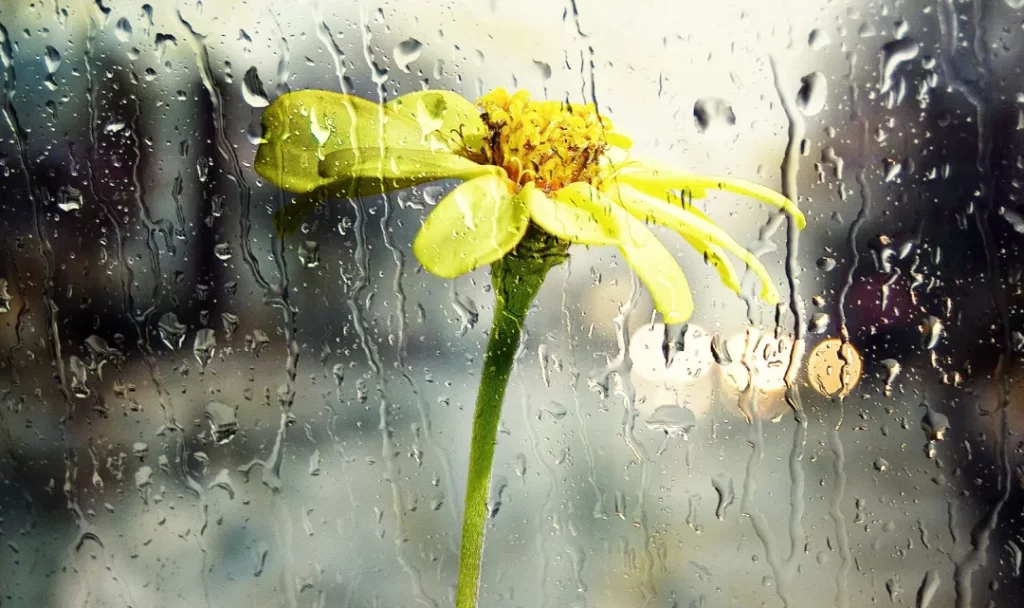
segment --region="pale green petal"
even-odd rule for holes
[[[429,150],[418,123],[376,103],[350,95],[320,90],[302,90],[281,95],[262,114],[263,141],[258,148],[253,168],[269,182],[285,190],[300,193],[310,192],[329,183],[319,172],[320,161],[333,152],[354,148],[407,149]]]
[[[549,233],[574,243],[589,245],[611,245],[620,243],[620,232],[628,215],[623,209],[588,184],[582,183],[574,183],[547,196],[530,182],[522,190],[521,194],[528,202],[531,218],[535,223]]]
[[[444,278],[453,278],[501,258],[521,240],[529,223],[529,212],[526,202],[513,192],[511,183],[503,177],[487,175],[463,183],[441,200],[426,218],[413,243],[413,252],[421,264],[430,272]]]
[[[770,305],[778,302],[779,296],[770,275],[758,258],[741,246],[724,231],[711,221],[687,209],[647,195],[640,191],[621,184],[610,193],[630,214],[640,219],[668,227],[676,231],[690,242],[704,243],[722,248],[738,257],[755,272],[762,284],[761,297]]]
[[[770,189],[755,183],[733,178],[697,175],[670,169],[654,168],[638,163],[631,163],[617,172],[615,177],[619,182],[629,185],[650,196],[660,199],[664,198],[667,192],[675,190],[687,191],[691,197],[701,198],[708,189],[715,189],[732,192],[753,198],[786,211],[796,222],[799,229],[805,227],[806,221],[802,213],[793,202],[784,196]]]
[[[387,108],[401,115],[412,119],[419,124],[424,134],[433,142],[441,145],[451,152],[458,152],[464,150],[473,156],[482,155],[488,134],[488,130],[480,115],[480,111],[472,102],[453,92],[440,90],[426,90],[407,94],[385,104]]]
[[[656,309],[662,316],[666,324],[678,324],[686,322],[693,313],[694,307],[692,296],[685,275],[669,251],[661,244],[653,233],[639,220],[629,217],[619,248],[625,258],[652,295]]]
[[[332,197],[358,197],[387,192],[442,179],[456,179],[467,180],[486,175],[505,175],[501,168],[489,165],[480,165],[455,154],[414,149],[384,149],[374,147],[345,149],[328,154],[319,165],[319,173],[328,183],[325,187]]]

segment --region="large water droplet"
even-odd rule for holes
[[[47,45],[43,57],[45,66],[48,74],[54,74],[60,67],[62,60],[61,54],[53,46]]]
[[[9,292],[9,285],[7,279],[3,278],[0,278],[0,313],[5,313],[10,311],[12,297]]]
[[[796,98],[796,102],[798,107],[805,116],[813,116],[819,113],[825,106],[827,95],[827,82],[825,76],[820,72],[816,71],[808,74],[801,78],[801,87],[798,92]]]
[[[265,107],[269,105],[269,100],[263,84],[257,72],[257,68],[254,65],[247,70],[242,80],[242,92],[243,98],[248,105],[255,108]]]
[[[304,241],[298,248],[298,256],[303,266],[307,268],[314,268],[318,266],[320,262],[319,244],[315,241]]]
[[[403,72],[410,72],[408,65],[415,61],[421,56],[423,48],[423,44],[415,38],[410,38],[401,42],[395,46],[393,51],[396,64]]]
[[[825,31],[819,28],[811,30],[808,36],[808,46],[813,50],[819,50],[828,46],[831,42],[829,34]]]
[[[905,37],[885,43],[882,48],[880,92],[885,93],[892,89],[895,83],[893,78],[896,70],[904,63],[916,57],[920,51],[920,44],[912,38]]]
[[[197,331],[193,344],[193,354],[203,370],[204,370],[215,354],[217,343],[215,332],[209,328],[202,328]]]
[[[229,442],[236,435],[238,430],[237,407],[225,404],[221,402],[213,401],[206,405],[204,415],[209,423],[212,437],[219,444],[224,444]]]
[[[72,355],[69,361],[69,370],[71,374],[70,381],[70,391],[76,398],[83,399],[87,398],[91,395],[91,391],[88,386],[88,369],[85,363],[76,356]]]
[[[57,191],[56,201],[58,208],[65,212],[81,209],[83,205],[83,195],[78,189],[68,185],[64,185]]]
[[[162,315],[158,323],[158,331],[163,342],[170,348],[175,350],[181,347],[187,328],[179,322],[177,315],[173,312],[168,312]]]
[[[695,415],[688,407],[676,405],[663,405],[654,410],[646,422],[647,426],[653,430],[661,430],[671,437],[686,436],[696,425],[697,421]]]
[[[925,408],[925,412],[921,420],[921,426],[929,442],[942,441],[945,439],[950,427],[948,416],[934,410],[927,403],[922,403],[921,407]]]
[[[121,17],[116,23],[115,34],[121,42],[126,42],[131,38],[133,31],[130,21],[125,17]]]
[[[736,117],[732,107],[726,100],[718,98],[702,98],[695,103],[693,112],[696,126],[699,132],[709,137],[716,138],[725,138],[736,123]]]

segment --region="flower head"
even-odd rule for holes
[[[686,322],[694,307],[686,278],[671,254],[645,226],[649,221],[675,230],[715,268],[724,284],[739,292],[739,277],[727,254],[733,254],[753,270],[761,282],[761,298],[770,303],[778,302],[778,292],[762,263],[689,202],[715,188],[743,194],[785,210],[801,229],[806,221],[793,202],[769,189],[743,180],[690,174],[641,162],[628,155],[630,144],[594,106],[531,100],[528,92],[497,89],[473,103],[452,92],[427,90],[405,95],[382,105],[349,95],[311,89],[282,95],[263,113],[264,139],[256,155],[255,170],[270,182],[301,196],[278,220],[283,229],[292,230],[313,206],[327,196],[356,197],[382,193],[442,179],[465,180],[433,208],[413,242],[413,251],[422,265],[437,276],[452,278],[502,258],[520,242],[531,224],[564,241],[588,246],[616,246],[651,292],[656,307],[668,324]]]

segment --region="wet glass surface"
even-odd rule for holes
[[[451,179],[360,200],[332,199],[315,208],[294,234],[280,237],[272,218],[295,197],[263,181],[252,169],[263,109],[288,91],[320,87],[382,102],[428,86],[475,98],[499,86],[599,108],[644,156],[688,170],[751,180],[797,201],[809,223],[800,233],[779,213],[731,193],[714,193],[694,204],[762,259],[783,297],[777,308],[756,299],[757,279],[747,271],[738,298],[682,238],[654,228],[688,276],[697,309],[686,328],[665,328],[648,294],[614,247],[572,247],[570,260],[551,272],[530,314],[499,427],[482,582],[481,606],[1018,606],[1022,600],[1022,290],[1020,185],[1024,171],[1024,5],[1019,1],[711,3],[568,1],[349,2],[0,0],[0,56],[4,90],[0,130],[0,581],[0,607],[452,606],[473,409],[494,301],[486,268],[448,281],[422,270],[409,246],[424,217],[455,184]]]

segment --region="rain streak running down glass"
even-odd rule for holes
[[[480,607],[1015,607],[1024,603],[1024,307],[1024,0],[546,1],[0,0],[0,607],[447,608],[475,599],[466,539],[484,542],[478,565]],[[535,294],[518,298],[517,266],[543,259]],[[495,439],[471,440],[480,402],[489,404]],[[507,362],[507,391],[488,365]]]

